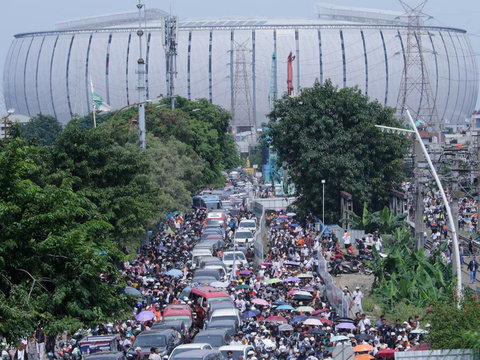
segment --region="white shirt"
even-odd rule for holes
[[[354,298],[354,303],[356,304],[360,304],[362,303],[362,299],[364,295],[363,294],[360,290],[356,290],[352,293],[352,297]]]

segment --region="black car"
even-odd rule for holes
[[[167,321],[163,321],[155,322],[152,327],[151,329],[154,330],[172,329],[172,326],[176,331],[182,335],[182,338],[185,338],[186,335],[188,335],[189,330],[183,320],[169,320]]]
[[[122,351],[114,352],[107,351],[103,352],[93,353],[87,356],[84,356],[83,359],[94,360],[125,360],[126,358],[124,352]]]
[[[232,339],[227,329],[218,329],[216,330],[206,330],[201,332],[197,334],[193,340],[193,343],[207,343],[211,345],[213,349],[217,349],[222,346],[229,345]]]
[[[136,338],[130,349],[127,354],[127,360],[131,360],[135,359],[136,355],[135,349],[139,346],[142,350],[142,353],[148,358],[151,348],[154,347],[158,348],[160,356],[169,355],[174,348],[182,343],[174,331],[170,329],[166,330],[155,330],[145,331],[139,334]]]
[[[217,320],[219,321],[215,321],[208,323],[206,330],[227,329],[231,337],[235,337],[233,336],[238,333],[239,330],[237,322],[234,320]]]

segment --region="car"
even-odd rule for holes
[[[160,357],[161,356],[169,355],[174,348],[181,343],[176,334],[173,330],[170,329],[166,330],[153,330],[141,332],[136,338],[130,349],[127,353],[127,360],[134,360],[136,357],[136,353],[134,349],[138,347],[142,348],[142,353],[148,358],[151,348],[154,347],[158,348]]]
[[[235,309],[235,305],[231,302],[223,301],[225,302],[215,302],[210,304],[206,315],[206,319],[210,319],[211,316],[214,311],[221,309]]]
[[[168,360],[173,360],[171,359],[175,357],[182,353],[187,351],[198,350],[211,350],[213,349],[211,345],[207,343],[192,343],[188,344],[183,344],[178,346],[173,350],[168,358]]]
[[[151,328],[153,330],[172,329],[172,326],[176,331],[181,334],[183,339],[184,339],[188,336],[189,330],[183,319],[175,320],[177,319],[170,319],[172,318],[161,321],[159,321],[155,322]]]
[[[214,311],[213,311],[209,319],[209,322],[211,322],[223,320],[233,320],[237,322],[237,323],[239,327],[242,323],[241,318],[238,309],[218,309]]]
[[[222,329],[226,329],[229,333],[232,338],[238,333],[239,329],[237,322],[234,320],[220,320],[216,321],[213,321],[207,324],[206,330]]]
[[[244,267],[248,267],[248,263],[243,252],[238,250],[236,251],[227,251],[223,252],[223,256],[222,258],[223,262],[227,268],[232,268],[233,266],[234,255],[235,253],[235,261],[237,266],[243,265]]]
[[[183,352],[179,354],[170,360],[225,360],[224,357],[220,351],[213,349],[211,350],[192,350],[184,352]]]
[[[125,355],[123,351],[100,351],[102,352],[94,353],[89,354],[91,355],[86,356],[82,356],[83,359],[94,360],[126,360]]]
[[[216,279],[218,281],[222,281],[222,275],[219,270],[215,269],[209,269],[201,268],[197,268],[194,273],[194,278],[197,277],[212,277]]]
[[[222,346],[230,344],[232,339],[227,329],[218,329],[216,330],[206,330],[201,332],[197,334],[193,340],[193,343],[207,343],[211,345],[213,349],[217,349]]]
[[[164,308],[163,315],[163,320],[166,321],[171,320],[169,321],[176,320],[183,320],[185,324],[187,329],[190,331],[194,322],[194,318],[192,310],[189,305],[177,304],[168,305]]]
[[[237,243],[243,243],[248,246],[249,244],[250,246],[253,242],[254,241],[252,232],[249,230],[245,230],[237,229],[236,233],[235,234],[234,241]]]
[[[211,283],[218,282],[218,280],[213,277],[195,277],[192,279],[192,283],[194,284],[205,285],[210,285]]]
[[[253,346],[249,345],[226,345],[228,346],[223,346],[219,348],[219,351],[221,351],[223,355],[223,356],[227,358],[227,354],[229,350],[233,352],[233,358],[238,360],[239,356],[243,356],[244,359],[248,359],[247,354],[249,351],[253,351],[255,350]]]
[[[238,230],[249,230],[253,233],[251,234],[255,234],[256,228],[256,221],[252,219],[248,219],[250,220],[241,220],[238,226]]]

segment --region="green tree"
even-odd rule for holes
[[[128,310],[127,296],[119,294],[121,284],[114,262],[122,260],[123,256],[106,238],[111,225],[97,211],[96,206],[82,195],[73,191],[73,181],[65,177],[59,187],[51,185],[41,187],[29,180],[29,173],[36,170],[32,155],[39,149],[25,145],[21,138],[10,142],[0,154],[0,270],[0,338],[5,338],[10,342],[29,334],[39,322],[48,333],[77,330],[86,324],[91,325],[117,316],[121,310]],[[98,274],[108,274],[109,284],[102,281]]]
[[[21,128],[23,136],[28,139],[37,139],[41,145],[45,146],[49,146],[53,144],[58,135],[63,131],[63,126],[57,119],[50,115],[37,114],[39,115],[30,119],[27,123],[23,124]]]
[[[408,140],[400,135],[384,134],[378,131],[374,125],[378,124],[400,128],[400,123],[394,116],[394,109],[383,106],[376,101],[372,102],[356,88],[346,88],[338,90],[328,79],[323,86],[317,80],[312,88],[305,88],[299,96],[294,98],[286,96],[276,102],[274,110],[269,114],[268,130],[262,136],[277,150],[279,161],[285,161],[289,175],[295,186],[297,198],[297,208],[306,213],[311,212],[318,214],[322,212],[322,189],[321,180],[326,179],[325,192],[326,223],[338,221],[340,213],[339,192],[345,191],[353,195],[355,203],[359,204],[366,202],[373,211],[381,209],[387,202],[393,181],[402,178],[402,163],[407,150]]]

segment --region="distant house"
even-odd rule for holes
[[[13,114],[8,117],[8,121],[14,123],[28,123],[31,118],[27,116],[21,115],[17,115]],[[2,121],[0,125],[0,139],[3,139],[5,135],[5,124],[2,117]],[[8,128],[11,126],[7,124],[7,137],[8,135]]]

